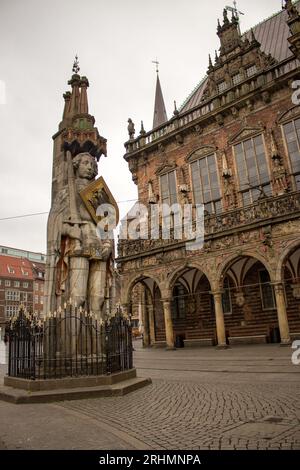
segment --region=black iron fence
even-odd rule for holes
[[[115,315],[104,321],[97,319],[93,314],[89,314],[81,309],[68,304],[63,310],[48,315],[42,319],[26,312],[21,308],[18,315],[10,320],[6,328],[6,337],[9,344],[8,375],[32,380],[39,379],[102,375],[106,375],[133,368],[132,355],[132,334],[130,322],[118,311]]]

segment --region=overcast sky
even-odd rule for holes
[[[230,4],[230,0],[212,0],[208,2],[196,0],[0,0],[0,82],[5,84],[5,104],[0,104],[1,166],[0,205],[0,218],[49,211],[50,205],[52,155],[52,135],[57,131],[63,109],[62,93],[69,89],[67,82],[71,75],[74,56],[78,53],[80,64],[80,74],[88,77],[90,84],[88,91],[90,113],[94,115],[100,134],[108,139],[108,158],[100,160],[99,169],[119,204],[121,216],[134,204],[120,201],[135,200],[137,192],[126,163],[123,159],[124,143],[127,139],[127,118],[132,117],[138,134],[142,118],[147,132],[152,126],[156,73],[153,61],[157,57],[160,63],[160,78],[168,116],[172,116],[174,99],[180,105],[204,76],[208,65],[208,54],[219,48],[219,40],[216,34],[217,17],[221,19],[224,6]],[[0,244],[35,251],[46,251],[46,214],[34,217],[0,220]],[[240,0],[237,7],[245,14],[241,18],[241,28],[243,32],[282,8],[280,0]]]

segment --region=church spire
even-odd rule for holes
[[[152,62],[156,64],[157,79],[156,84],[155,100],[154,111],[153,124],[153,128],[157,127],[161,125],[167,121],[167,116],[164,101],[160,83],[158,69],[158,64],[160,64],[156,61]]]

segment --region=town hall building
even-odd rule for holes
[[[223,347],[240,343],[278,342],[285,345],[300,337],[300,94],[297,99],[297,83],[299,79],[300,37],[300,2],[286,1],[283,9],[245,33],[240,33],[238,17],[224,11],[222,21],[216,27],[221,46],[213,59],[209,57],[207,74],[181,107],[167,120],[159,78],[157,83],[153,129],[146,133],[143,127],[137,137],[129,127],[130,138],[125,144],[126,152],[124,157],[137,187],[139,201],[149,208],[155,204],[204,204],[204,246],[196,251],[187,250],[186,240],[176,239],[174,224],[169,239],[119,239],[117,259],[123,309],[132,315],[140,312],[144,346],[163,346],[167,348],[212,345]]]

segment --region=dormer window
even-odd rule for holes
[[[227,84],[226,81],[224,81],[218,84],[218,92],[220,93],[224,92],[227,88]]]
[[[15,273],[14,269],[10,266],[7,266],[8,272],[11,274],[15,274]]]
[[[250,77],[256,74],[257,72],[257,67],[255,64],[251,66],[246,69],[246,73],[247,77]]]
[[[233,85],[236,85],[240,83],[242,79],[242,78],[240,73],[233,75],[232,79]]]
[[[22,273],[24,276],[28,276],[28,271],[27,271],[22,268],[21,269]]]

